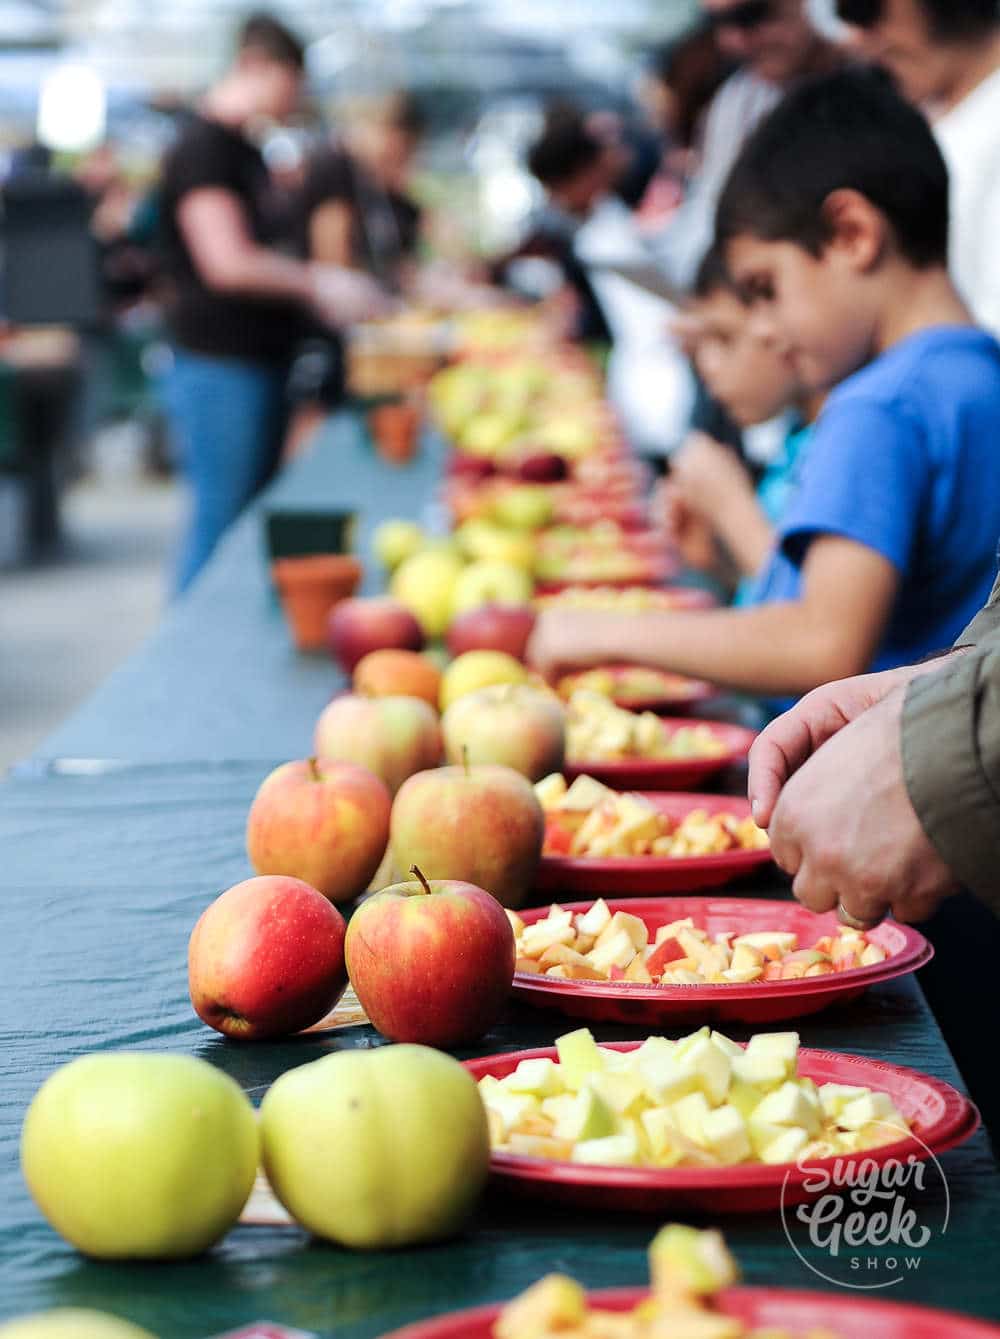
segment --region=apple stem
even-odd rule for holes
[[[462,745],[462,763],[466,777],[470,775],[469,750],[468,745]]]
[[[310,779],[316,783],[322,780],[318,767],[318,761],[316,756],[311,756],[307,762]]]
[[[428,881],[418,866],[414,865],[410,869],[410,874],[414,876],[422,885],[426,894],[431,895],[432,891]]]

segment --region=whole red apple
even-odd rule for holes
[[[383,857],[388,839],[391,797],[382,779],[362,767],[343,762],[312,759],[284,764],[271,773],[259,787],[248,816],[246,836],[248,856],[258,875],[281,874],[305,880],[333,902],[351,901],[368,887]]]
[[[545,819],[533,787],[523,775],[506,766],[443,767],[419,773],[405,781],[394,801],[391,819],[391,851],[397,870],[418,866],[429,879],[461,880],[487,890],[504,906],[522,906],[530,894],[541,858]]]
[[[196,1013],[207,1025],[232,1038],[253,1040],[290,1034],[316,1023],[334,1008],[347,984],[344,950],[346,927],[343,917],[317,889],[298,879],[286,877],[258,877],[241,882],[222,894],[203,912],[190,937],[188,955],[190,997]]]
[[[345,952],[351,982],[373,1026],[390,1040],[445,1047],[474,1041],[498,1021],[511,990],[515,964],[515,940],[509,919],[497,901],[484,889],[455,879],[428,883],[415,866],[417,880],[388,887],[362,903],[348,925]]]
[[[535,624],[535,613],[529,606],[488,604],[459,615],[452,623],[446,636],[449,653],[455,658],[471,650],[495,650],[504,652],[523,662],[529,638]]]
[[[314,746],[317,755],[324,759],[353,763],[370,771],[381,779],[394,795],[406,778],[421,770],[437,766],[441,760],[443,747],[437,713],[424,699],[406,696],[367,697],[346,693],[333,699],[320,715],[315,729]]]
[[[399,602],[388,597],[351,598],[338,602],[331,611],[328,623],[328,641],[331,653],[349,675],[358,662],[370,652],[382,649],[400,649],[419,651],[424,647],[424,634],[415,616]]]
[[[518,464],[517,471],[520,478],[525,481],[542,483],[562,481],[567,478],[569,471],[567,462],[564,457],[554,453],[543,453],[539,452],[523,457]]]

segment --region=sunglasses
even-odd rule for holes
[[[741,2],[721,11],[708,11],[707,18],[713,28],[736,28],[746,31],[759,27],[773,16],[775,7],[773,0],[741,0]]]

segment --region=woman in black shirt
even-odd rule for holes
[[[275,467],[284,425],[284,384],[288,361],[307,317],[317,315],[328,324],[359,318],[380,309],[380,293],[370,281],[344,270],[306,264],[272,248],[270,182],[264,160],[248,133],[258,122],[287,120],[298,102],[303,74],[303,48],[289,31],[272,19],[258,16],[244,24],[235,63],[226,76],[210,91],[164,162],[161,191],[165,267],[171,290],[168,313],[175,355],[165,394],[172,435],[194,500],[175,575],[175,590],[182,591],[200,570],[223,533]]]

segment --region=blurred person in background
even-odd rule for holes
[[[952,213],[950,263],[956,283],[981,325],[1000,335],[1000,133],[1000,13],[996,0],[838,0],[837,15],[852,27],[853,45],[865,56],[889,69],[906,96],[925,109],[930,118],[950,172]]]
[[[728,272],[720,248],[713,246],[700,266],[688,312],[696,317],[699,332],[691,350],[695,366],[712,396],[742,429],[783,416],[784,432],[779,451],[757,481],[738,453],[703,430],[694,430],[671,458],[669,475],[660,492],[660,508],[667,533],[687,565],[736,585],[736,604],[750,601],[754,578],[765,568],[776,539],[777,528],[798,484],[811,430],[823,397],[808,395],[789,355],[779,343],[756,333],[751,309],[743,301]]]
[[[835,68],[844,57],[812,27],[805,0],[700,0],[704,19],[712,29],[720,54],[740,66],[721,86],[708,109],[699,168],[689,187],[686,200],[652,243],[659,264],[678,291],[690,288],[700,261],[712,242],[715,209],[725,181],[744,141],[789,88],[805,77]]]
[[[585,342],[609,343],[612,335],[584,267],[575,251],[576,236],[600,203],[608,198],[622,166],[620,151],[588,127],[586,117],[576,109],[560,103],[548,114],[542,132],[529,151],[527,161],[530,172],[545,190],[545,202],[530,217],[523,239],[515,252],[495,263],[497,275],[514,277],[516,261],[527,258],[548,261],[554,277],[550,303],[561,311],[567,336]]]
[[[192,508],[175,573],[175,591],[183,592],[207,560],[221,535],[271,473],[277,461],[284,426],[286,366],[306,320],[318,318],[331,325],[380,308],[380,292],[370,280],[342,268],[306,264],[274,249],[269,174],[253,136],[264,126],[289,120],[298,105],[303,77],[303,49],[297,38],[274,18],[259,14],[243,23],[234,64],[204,98],[164,162],[160,195],[165,274],[170,284],[168,314],[174,357],[164,394],[171,435],[192,494]]]
[[[665,223],[682,202],[690,182],[698,170],[708,108],[722,84],[735,70],[735,64],[721,52],[712,27],[706,23],[700,23],[679,38],[654,52],[640,81],[638,97],[648,123],[659,137],[662,146],[661,161],[637,207],[637,218],[644,228],[657,229]]]
[[[388,288],[403,290],[411,279],[421,234],[421,210],[410,194],[411,169],[424,132],[424,118],[418,102],[408,93],[393,93],[372,106],[357,109],[345,138],[336,137],[313,157],[307,171],[302,200],[305,253],[317,261],[369,272]]]

